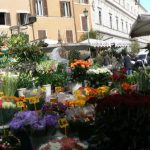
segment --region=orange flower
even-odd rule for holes
[[[129,83],[125,82],[121,84],[121,88],[126,91],[132,90],[131,89],[131,85]]]

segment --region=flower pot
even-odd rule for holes
[[[24,94],[26,90],[26,88],[19,88],[21,89],[17,89],[18,93],[19,98],[21,96],[26,96]]]
[[[43,85],[43,86],[45,89],[45,96],[46,98],[50,96],[51,96],[51,84],[46,84],[48,85]]]

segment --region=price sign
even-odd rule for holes
[[[39,103],[39,98],[37,97],[31,97],[26,99],[30,100],[29,101],[29,104],[34,104]]]
[[[21,107],[20,108],[24,107],[24,103],[22,101],[18,101],[17,103],[17,107]]]
[[[63,92],[63,87],[58,86],[60,87],[55,87],[55,91],[56,93]]]
[[[62,118],[58,120],[58,121],[60,128],[67,128],[65,127],[69,126],[69,124],[66,118]]]

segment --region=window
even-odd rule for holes
[[[47,16],[48,14],[47,4],[47,0],[36,0],[35,3],[36,9],[35,7],[36,11],[36,15],[41,16]]]
[[[44,30],[38,30],[38,39],[43,39],[47,38],[46,33],[46,31]]]
[[[17,13],[17,21],[19,25],[23,25],[28,23],[29,22],[28,17],[29,14],[25,13]]]
[[[79,3],[83,3],[88,4],[88,0],[79,0]]]
[[[66,1],[60,1],[60,8],[61,16],[64,17],[71,17],[71,11],[70,2]]]
[[[102,23],[101,13],[101,9],[100,8],[98,13],[99,21],[100,26]]]
[[[116,28],[118,31],[118,16],[116,16]]]
[[[123,20],[122,18],[121,20],[122,32],[123,32],[124,25]]]
[[[128,22],[126,22],[126,31],[128,34]]]
[[[88,31],[88,30],[87,17],[83,16],[81,16],[82,26],[82,30],[84,31]]]
[[[67,42],[69,43],[73,43],[73,37],[72,30],[66,30],[66,34]]]
[[[10,13],[0,12],[0,25],[11,25],[10,18]]]
[[[112,15],[113,14],[109,13],[110,25],[111,30],[112,28]]]

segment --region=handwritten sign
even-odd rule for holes
[[[17,107],[21,108],[24,107],[24,103],[22,101],[18,101],[17,103]]]

